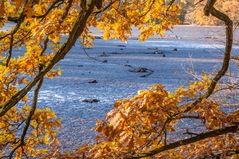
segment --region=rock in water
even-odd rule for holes
[[[109,55],[104,52],[100,55],[98,56],[101,57],[109,57],[111,55]]]
[[[96,103],[100,101],[100,100],[94,98],[92,99],[86,99],[82,100],[82,102],[89,103]]]
[[[126,45],[116,45],[119,47],[126,47]]]
[[[87,82],[89,83],[98,83],[97,80],[91,80],[89,81]]]
[[[148,69],[143,67],[137,67],[135,68],[130,68],[129,70],[130,72],[134,72],[143,73],[148,72]]]
[[[139,73],[148,73],[139,77],[146,77],[152,74],[154,71],[150,69],[142,67],[133,67],[130,65],[126,65],[124,66],[129,67],[131,68],[127,70],[130,72]]]
[[[109,61],[107,60],[103,60],[102,63],[107,63]]]

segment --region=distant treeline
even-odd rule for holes
[[[182,8],[180,17],[182,25],[183,24],[190,24],[209,25],[223,25],[223,23],[219,20],[215,18],[210,17],[206,17],[203,12],[203,8],[205,5],[206,1],[203,1],[199,3],[198,4],[199,0],[186,0],[186,4],[185,2],[182,6]],[[239,19],[239,0],[218,0],[217,4],[216,2],[216,7],[217,9],[222,11],[228,15],[235,23],[237,25],[238,25]]]

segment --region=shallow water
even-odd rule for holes
[[[219,43],[208,43],[177,40],[169,40],[165,39],[161,40],[151,40],[141,43],[136,40],[129,40],[127,44],[113,40],[107,42],[100,39],[95,41],[95,45],[94,49],[86,49],[87,53],[91,58],[87,57],[83,49],[80,49],[80,45],[76,45],[67,56],[60,64],[63,72],[61,77],[51,80],[45,81],[44,86],[41,92],[40,99],[40,104],[51,106],[53,109],[62,120],[63,126],[60,137],[64,144],[65,148],[78,145],[84,142],[92,142],[94,138],[94,133],[93,128],[97,118],[103,118],[107,111],[112,110],[115,99],[122,99],[134,95],[139,89],[147,89],[154,84],[161,83],[170,90],[174,90],[178,86],[187,84],[194,77],[188,72],[191,71],[200,74],[200,72],[212,72],[219,68],[221,64],[223,55],[223,45]],[[146,78],[140,77],[143,73],[131,73],[125,65],[130,65],[136,67],[142,67],[149,68],[155,72]],[[95,98],[100,100],[100,102],[91,104],[82,102],[82,100],[87,98]],[[163,57],[162,54],[153,54],[156,47],[167,57]],[[99,83],[89,84],[88,80],[96,79]],[[238,47],[234,47],[234,53],[238,52]],[[107,59],[107,63],[98,62]],[[101,57],[103,52],[108,57]],[[178,51],[173,51],[176,47]]]
[[[217,70],[221,65],[222,61],[224,44],[223,40],[224,32],[222,27],[206,27],[178,26],[171,32],[166,33],[165,38],[161,39],[153,38],[142,43],[138,42],[136,38],[137,32],[133,32],[133,38],[126,43],[115,40],[105,41],[101,39],[95,40],[93,49],[89,49],[83,50],[79,42],[75,46],[65,58],[59,64],[62,70],[62,76],[56,78],[52,80],[46,79],[41,90],[39,98],[39,107],[50,106],[62,120],[63,127],[60,133],[60,139],[64,145],[63,149],[75,147],[81,144],[94,141],[94,133],[93,129],[96,119],[104,117],[106,113],[113,108],[113,104],[115,100],[125,98],[136,94],[137,90],[148,89],[151,85],[160,83],[164,85],[167,89],[172,90],[181,85],[185,85],[195,78],[188,72],[192,71],[198,74],[202,72],[212,72]],[[134,67],[144,67],[155,71],[149,77],[140,77],[146,73],[135,73],[127,71],[130,68],[124,65],[130,65]],[[87,98],[96,98],[101,102],[89,104],[81,101]],[[239,46],[234,46],[233,55],[238,54]],[[99,83],[87,83],[94,78]],[[100,35],[99,31],[94,31],[96,35]],[[108,63],[102,63],[105,59]],[[237,29],[236,36],[239,34]],[[156,50],[158,54],[154,54]]]

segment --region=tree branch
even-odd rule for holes
[[[46,12],[42,15],[34,16],[31,17],[34,18],[35,18],[43,20],[51,11],[52,10],[58,7],[65,2],[63,1],[65,0],[55,0],[50,6]],[[7,17],[7,20],[11,22],[18,23],[18,22],[20,19],[20,17]],[[0,20],[4,20],[4,18],[0,17]]]
[[[211,131],[200,134],[194,137],[182,140],[166,145],[155,149],[147,153],[145,153],[133,156],[128,158],[137,159],[145,157],[149,157],[159,153],[162,152],[183,146],[200,141],[208,138],[215,137],[225,134],[230,133],[234,133],[238,131],[238,127],[239,123],[237,123],[237,124],[233,126],[227,127],[224,128]]]
[[[217,72],[216,76],[212,79],[211,83],[206,93],[200,97],[182,112],[177,113],[173,115],[174,118],[183,113],[185,113],[189,111],[204,99],[206,99],[211,96],[219,80],[224,76],[227,71],[229,67],[229,65],[231,53],[233,41],[233,23],[231,19],[225,14],[219,11],[214,8],[214,4],[216,3],[216,0],[208,0],[208,1],[204,9],[205,15],[209,16],[210,14],[224,22],[226,26],[226,43],[225,47],[223,63],[221,69]],[[193,140],[185,139],[187,140],[182,140],[178,142],[171,144],[165,146],[158,149],[156,149],[148,153],[142,154],[141,155],[143,156],[136,156],[136,158],[140,158],[144,157],[151,156],[158,153],[184,145],[183,143],[188,144],[204,139],[208,137],[215,137],[208,135],[210,136],[204,134],[191,138]],[[219,135],[226,133],[233,131],[231,130],[235,131],[237,130],[237,126],[233,127],[228,127],[228,130],[225,130],[225,128],[221,130],[219,129],[216,133],[212,132],[211,135],[219,136],[218,135],[217,133],[219,133]],[[170,123],[173,119],[167,119],[168,123],[166,121],[165,124],[166,124]]]
[[[204,12],[206,16],[209,16],[210,14],[215,17],[224,22],[226,26],[226,41],[224,55],[223,63],[221,69],[217,72],[216,76],[212,79],[211,83],[206,93],[195,101],[192,105],[192,106],[187,108],[184,112],[188,112],[189,111],[196,105],[202,101],[202,100],[207,98],[211,96],[214,91],[216,86],[219,81],[226,73],[229,67],[231,53],[233,41],[233,23],[231,19],[225,14],[219,11],[214,8],[214,3],[215,5],[216,0],[208,0],[206,5],[204,9]]]
[[[24,149],[23,147],[25,144],[25,137],[26,135],[31,122],[32,117],[34,114],[37,107],[37,101],[39,92],[43,82],[43,77],[38,83],[34,92],[33,103],[32,102],[32,107],[28,116],[27,121],[26,119],[26,124],[23,130],[19,143],[10,153],[9,156],[10,159],[11,157],[12,159],[13,155],[18,148],[22,147],[22,149]]]
[[[43,69],[29,84],[18,92],[13,96],[7,102],[0,106],[2,109],[0,112],[0,117],[1,117],[9,110],[15,105],[31,90],[33,86],[51,70],[60,60],[64,58],[64,57],[70,50],[82,33],[86,25],[87,20],[88,18],[91,14],[92,13],[95,6],[95,2],[94,1],[89,5],[89,9],[86,11],[82,11],[80,12],[67,41],[56,54],[48,65],[48,66]]]

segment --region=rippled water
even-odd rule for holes
[[[94,43],[94,49],[85,49],[90,58],[86,55],[79,42],[75,46],[60,64],[62,71],[62,76],[52,80],[46,79],[41,90],[39,100],[39,107],[50,106],[62,120],[63,128],[61,129],[60,138],[65,147],[63,148],[71,148],[86,142],[92,142],[95,136],[93,129],[97,118],[103,118],[107,112],[113,108],[113,104],[116,99],[122,99],[134,95],[139,89],[148,89],[151,85],[161,83],[170,90],[174,90],[178,86],[187,84],[193,77],[188,71],[193,71],[198,74],[201,72],[212,72],[219,68],[221,64],[223,55],[223,50],[224,46],[222,41],[224,33],[221,27],[209,27],[205,28],[199,27],[191,27],[177,26],[173,32],[167,32],[164,39],[151,39],[142,43],[138,42],[136,38],[132,38],[126,43],[114,40],[106,41],[98,38]],[[137,73],[129,72],[125,65],[130,65],[134,67],[144,67],[155,71],[149,77],[139,77],[144,73]],[[89,104],[81,101],[87,98],[96,98],[101,102]],[[234,46],[233,54],[238,54],[239,46]],[[93,79],[97,80],[98,83],[87,83]],[[107,63],[99,62],[107,59]],[[161,54],[154,54],[155,51]],[[235,33],[238,35],[238,31]]]
[[[61,138],[66,148],[78,145],[83,142],[92,142],[94,134],[92,129],[97,118],[103,118],[107,111],[111,110],[116,99],[122,99],[135,94],[137,90],[149,88],[153,84],[161,83],[171,91],[177,86],[186,84],[194,77],[187,72],[192,70],[198,73],[203,72],[211,72],[215,70],[220,66],[222,59],[222,55],[219,50],[223,49],[223,45],[217,44],[210,44],[204,43],[197,45],[196,43],[171,40],[151,40],[144,43],[140,43],[135,40],[130,40],[127,44],[117,41],[111,41],[107,42],[102,40],[95,40],[95,48],[86,50],[89,55],[100,60],[107,60],[109,63],[102,63],[90,58],[85,55],[84,51],[77,46],[73,48],[68,56],[60,63],[63,73],[61,77],[51,80],[46,81],[41,92],[40,101],[41,105],[48,105],[52,107],[58,116],[62,118],[63,127],[61,131]],[[123,65],[131,65],[137,67],[144,67],[154,70],[153,74],[144,78],[140,77],[143,73],[133,73],[128,71],[128,68]],[[82,102],[85,98],[95,98],[100,100],[100,102],[91,104]],[[164,53],[166,57],[164,57],[160,54],[150,54],[155,51],[150,48],[157,48]],[[88,80],[96,79],[99,83],[89,84]],[[109,57],[100,57],[103,51]],[[179,51],[172,51],[175,47]],[[119,47],[124,44],[127,47]]]

